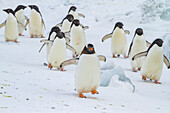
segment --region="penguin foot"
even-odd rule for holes
[[[137,72],[137,71],[134,67],[133,70],[132,68],[133,72]]]
[[[73,58],[75,58],[75,55],[73,55]]]
[[[115,58],[116,58],[115,54],[114,53],[112,57]]]
[[[32,34],[30,38],[34,38],[34,34],[33,36]]]
[[[95,91],[91,91],[92,94],[99,94],[99,91],[98,93],[95,89]]]
[[[146,77],[144,76],[142,76],[142,80],[146,80]]]
[[[125,56],[124,54],[124,58],[127,58],[126,54]]]
[[[139,67],[138,69],[140,72],[141,68],[141,67]]]
[[[67,71],[62,68],[59,69],[62,71]]]
[[[41,37],[41,38],[45,38],[42,34]]]
[[[161,82],[159,82],[156,80],[153,82],[156,84],[161,84]]]
[[[48,68],[50,68],[50,70],[54,67],[50,64],[49,63]]]
[[[16,40],[13,42],[18,43],[20,43]]]
[[[6,40],[6,42],[9,42],[9,40]]]
[[[19,36],[23,36],[25,35],[19,34]]]
[[[79,97],[84,98],[86,98],[86,96],[85,96],[81,93],[79,93]]]

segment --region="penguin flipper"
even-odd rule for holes
[[[70,42],[70,38],[66,36],[65,35],[66,43],[69,44]]]
[[[40,40],[40,42],[49,43],[53,43],[53,41],[52,40],[44,39],[45,40]]]
[[[20,25],[23,29],[27,30],[26,27],[27,26],[25,26],[21,23],[18,21],[17,20],[18,25]]]
[[[66,48],[75,53],[73,54],[75,55],[76,54],[76,50],[71,46],[67,44],[66,43]]]
[[[148,47],[152,44],[151,43],[146,40],[147,47]]]
[[[128,30],[124,30],[125,34],[128,34],[129,36],[130,32],[129,30]]]
[[[4,23],[0,24],[0,28],[3,28],[1,27],[5,26],[6,22],[7,21],[3,22]]]
[[[39,51],[40,53],[42,49],[42,48],[48,43],[45,42],[41,47]]]
[[[45,23],[43,19],[42,20],[42,25],[43,23],[45,30],[46,28]]]
[[[104,42],[104,40],[105,40],[112,37],[112,33],[106,35],[102,38],[102,42]]]
[[[75,64],[76,65],[77,64],[79,59],[77,58],[75,59],[70,59],[65,61],[60,64],[60,68],[64,68],[63,67],[68,65]]]
[[[170,63],[166,56],[164,55],[163,61],[166,65],[169,70],[170,68]]]
[[[133,56],[132,60],[134,60],[143,56],[146,56],[148,52],[146,51],[139,53],[134,56]]]
[[[60,23],[59,23],[54,27],[61,27],[62,26],[62,22]]]
[[[25,15],[24,15],[26,20],[28,21],[29,20],[27,16]]]
[[[25,29],[29,23],[29,19],[27,19],[27,21],[25,25]]]
[[[84,15],[80,13],[78,13],[78,16],[85,18],[85,15]]]
[[[131,42],[128,53],[127,57],[129,57],[131,50],[133,43],[134,42]]]
[[[101,61],[106,62],[106,57],[102,55],[98,55],[96,56],[100,59],[98,60]]]
[[[66,32],[64,32],[65,36],[66,37],[70,37],[70,31]]]
[[[89,26],[85,26],[81,24],[80,25],[83,29],[84,30],[89,29]]]

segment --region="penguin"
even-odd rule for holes
[[[76,12],[76,8],[77,9],[75,6],[71,6],[68,12],[68,14],[72,14],[74,17],[74,19],[79,19],[79,17],[81,17],[85,18],[85,16],[83,14],[79,13]]]
[[[18,21],[24,25],[25,24],[25,20],[29,20],[28,19],[24,14],[24,10],[27,6],[22,5],[18,5],[16,9],[14,10],[15,14],[16,17]],[[24,36],[22,34],[24,29],[19,25],[18,26],[18,32],[19,36]]]
[[[10,41],[14,41],[16,43],[20,43],[17,41],[18,37],[18,24],[23,28],[26,30],[25,26],[21,23],[17,21],[16,16],[15,18],[14,11],[11,9],[4,9],[3,11],[7,13],[8,13],[8,17],[7,17],[6,21],[1,24],[0,27],[1,29],[4,25],[5,27],[5,38],[6,42]]]
[[[86,44],[86,42],[85,33],[83,29],[80,25],[80,21],[77,19],[75,19],[72,24],[71,27],[71,36],[70,40],[72,40],[70,42],[72,47],[76,50],[76,56],[80,55],[83,49]],[[74,54],[73,57],[74,58],[75,58]]]
[[[154,40],[147,50],[148,51],[141,52],[135,55],[135,56],[131,59],[134,60],[138,58],[145,56],[146,57],[141,68],[141,73],[143,81],[144,80],[146,80],[146,78],[153,80],[155,81],[153,82],[157,84],[161,84],[162,83],[158,82],[160,79],[162,71],[163,66],[163,62],[165,63],[168,69],[170,69],[170,63],[166,57],[167,56],[163,55],[163,49],[162,44],[163,46],[163,40],[158,38],[155,40]]]
[[[64,71],[64,70],[65,69],[61,68],[60,67],[60,64],[64,61],[66,60],[66,48],[67,48],[76,54],[76,52],[74,48],[67,44],[66,45],[66,40],[64,38],[64,34],[63,32],[59,32],[58,34],[57,32],[57,35],[54,40],[48,56],[49,69],[50,68],[51,70],[54,66],[55,68],[59,68],[61,69],[59,70]]]
[[[75,73],[75,82],[76,90],[79,94],[79,97],[84,98],[86,98],[87,97],[83,95],[83,93],[87,93],[91,92],[93,94],[99,94],[97,90],[98,87],[100,83],[101,79],[101,72],[99,59],[95,52],[94,46],[91,44],[89,44],[85,46],[82,52],[77,65]],[[62,63],[61,66],[75,63],[76,58],[75,60],[68,60]],[[105,57],[99,56],[101,58],[106,60]]]
[[[43,35],[44,30],[45,26],[45,24],[41,14],[38,7],[35,5],[28,5],[31,9],[30,17],[29,22],[28,20],[25,26],[27,26],[29,23],[29,33],[31,37],[32,38],[36,37],[41,36],[41,38],[45,38]]]
[[[70,30],[71,25],[74,19],[73,15],[69,14],[62,20],[63,21],[55,26],[60,27],[61,27],[61,31],[64,32],[69,32]]]
[[[127,49],[127,45],[126,34],[130,34],[131,33],[127,30],[123,30],[123,23],[121,22],[117,22],[115,25],[114,29],[113,29],[112,33],[111,33],[107,35],[102,38],[102,42],[105,42],[103,41],[109,38],[111,38],[111,51],[114,59],[115,57],[116,59],[116,53],[118,57],[122,54],[123,54],[125,59],[127,57],[126,55]]]
[[[132,61],[132,57],[138,53],[142,52],[147,50],[147,42],[143,34],[143,29],[141,28],[137,28],[135,32],[134,36],[129,48],[128,56],[130,56],[130,61],[132,69],[134,72],[137,72],[136,68],[140,71],[142,64],[144,60],[144,57],[139,58],[134,60],[135,61]]]

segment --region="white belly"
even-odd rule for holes
[[[73,26],[71,30],[71,46],[76,50],[77,54],[77,55],[81,54],[81,53],[83,49],[86,44],[86,40],[84,31],[83,30],[80,26],[78,27]]]
[[[134,68],[140,68],[142,65],[144,61],[145,57],[138,58],[133,61],[132,62],[132,57],[137,54],[141,52],[143,52],[147,50],[147,47],[145,38],[142,36],[138,37],[140,36],[136,37],[135,36],[132,47],[131,48],[130,59],[131,63],[131,67]]]
[[[20,10],[19,11],[15,13],[15,15],[18,21],[24,25],[25,25],[25,21],[24,10],[22,9]],[[18,34],[22,34],[22,33],[24,29],[19,25],[18,26]]]
[[[161,76],[163,65],[163,53],[162,48],[161,48],[156,45],[154,45],[151,49],[146,58],[142,66],[141,71],[141,75],[143,75],[150,79],[157,80],[159,80]]]
[[[62,25],[61,30],[62,32],[66,32],[70,31],[71,24],[72,23],[67,20],[64,20]]]
[[[59,38],[55,39],[55,40],[50,50],[48,57],[48,61],[53,67],[60,68],[60,64],[64,61],[66,60],[66,43],[64,38],[62,39],[57,39]]]
[[[122,54],[126,54],[127,48],[127,44],[126,37],[124,31],[116,28],[113,33],[111,41],[111,48],[112,54],[120,54],[118,55]]]
[[[78,13],[74,11],[70,11],[69,14],[73,15],[74,19],[79,19],[79,17]]]
[[[30,20],[29,27],[29,31],[30,35],[35,35],[40,36],[38,35],[43,35],[43,28],[42,19],[39,13],[37,12],[33,9],[34,10],[31,10],[30,18],[29,22]]]
[[[10,41],[14,41],[18,39],[18,27],[16,18],[11,14],[9,14],[7,20],[6,19],[5,32],[5,39]]]
[[[75,76],[75,80],[76,88],[77,92],[81,93],[85,93],[93,91],[97,89],[100,83],[101,79],[101,75],[100,64],[96,54],[89,55],[85,54],[83,54],[80,58],[79,62],[76,69]]]

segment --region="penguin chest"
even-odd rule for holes
[[[54,43],[53,43],[48,56],[48,61],[53,67],[60,68],[60,64],[64,61],[65,61],[66,57],[66,44],[65,39],[55,39]]]
[[[78,13],[74,11],[70,11],[69,14],[73,15],[74,19],[79,19],[79,17]]]
[[[17,12],[15,14],[16,17],[19,22],[24,25],[25,23],[25,18],[23,9],[21,10],[20,10]],[[19,25],[18,26],[18,31],[20,35],[23,31],[23,28]]]
[[[30,22],[29,27],[32,29],[37,29],[37,30],[41,28],[42,20],[40,14],[33,9],[31,12],[30,17]]]
[[[66,32],[70,31],[71,24],[72,23],[67,20],[64,20],[62,25],[61,30],[62,32]]]
[[[115,30],[112,36],[111,42],[111,46],[112,50],[119,54],[121,54],[126,46],[126,38],[125,34],[123,30]]]
[[[17,39],[18,37],[18,27],[16,18],[10,13],[8,16],[7,21],[6,19],[5,33],[5,38],[8,40],[12,41]]]
[[[99,61],[96,54],[89,55],[87,54],[83,54],[80,58],[75,74],[75,78],[76,90],[80,93],[85,93],[93,91],[97,89],[100,83],[101,78],[101,74]]]

